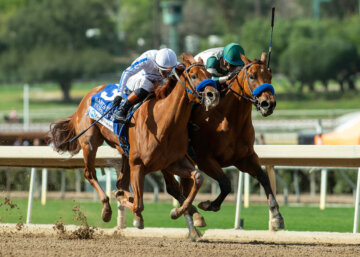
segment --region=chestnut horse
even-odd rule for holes
[[[271,188],[267,174],[262,170],[258,156],[254,150],[255,133],[251,117],[252,105],[254,104],[256,108],[265,117],[272,114],[276,104],[273,87],[270,85],[272,77],[270,70],[266,66],[266,53],[263,52],[260,60],[255,60],[251,61],[242,55],[241,58],[246,66],[231,80],[231,84],[224,91],[219,104],[208,112],[205,112],[204,107],[198,106],[193,110],[190,120],[197,128],[190,131],[191,144],[196,156],[196,161],[199,169],[214,179],[218,182],[221,190],[220,195],[213,201],[208,201],[202,202],[197,206],[206,211],[218,211],[225,198],[231,191],[231,183],[222,170],[223,167],[233,166],[237,167],[240,171],[246,172],[258,180],[265,190],[268,201],[271,216],[271,225],[273,229],[284,228],[284,221],[279,211],[279,207]],[[190,188],[192,182],[185,179],[181,179],[181,190],[176,180],[167,172],[163,172],[169,193],[175,197],[180,203],[184,201],[184,197]],[[196,224],[195,215],[194,217],[194,224]]]
[[[172,91],[165,99],[158,99],[152,98],[143,103],[139,109],[135,111],[129,123],[128,135],[130,147],[128,160],[119,144],[118,136],[104,126],[99,123],[92,127],[81,137],[69,144],[70,139],[90,126],[94,122],[86,113],[93,95],[101,91],[106,86],[100,86],[90,91],[82,100],[75,114],[67,118],[58,121],[52,125],[49,134],[49,138],[53,143],[55,150],[62,152],[68,151],[73,154],[83,150],[85,167],[84,172],[85,177],[96,190],[103,205],[102,218],[105,222],[110,221],[112,213],[108,197],[98,183],[94,164],[96,156],[97,148],[103,144],[104,140],[112,147],[116,148],[123,156],[123,170],[130,167],[130,181],[134,195],[133,199],[129,197],[128,184],[129,178],[121,181],[123,174],[119,175],[117,186],[123,194],[117,196],[121,203],[132,210],[134,214],[134,226],[141,228],[145,227],[141,213],[144,209],[143,200],[144,179],[146,174],[159,170],[166,170],[170,165],[171,173],[191,180],[193,185],[183,206],[172,211],[172,218],[177,218],[190,207],[203,180],[201,175],[188,159],[184,157],[188,146],[188,137],[187,126],[191,112],[192,102],[199,102],[202,94],[195,90],[195,86],[204,80],[211,77],[202,63],[196,63],[193,57],[184,53],[182,57],[186,68],[183,74],[177,76],[178,81],[170,80],[166,87],[173,87]],[[202,95],[206,98],[204,102],[211,106],[218,104],[219,92],[211,85],[206,87]],[[171,166],[172,162],[181,164],[176,164]]]

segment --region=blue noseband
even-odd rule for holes
[[[259,86],[252,92],[252,96],[254,97],[258,97],[261,93],[265,91],[270,91],[275,97],[275,91],[272,85],[268,83],[265,83]],[[199,86],[201,84],[200,82]]]
[[[215,81],[211,79],[206,79],[202,81],[196,86],[196,91],[201,92],[205,89],[206,86],[212,86],[217,89],[217,86]]]

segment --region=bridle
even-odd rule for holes
[[[271,91],[273,95],[275,94],[274,89],[272,85],[268,83],[265,83],[259,86],[253,90],[251,89],[248,74],[247,72],[250,67],[255,64],[264,64],[260,61],[255,61],[257,62],[253,62],[246,65],[240,70],[237,73],[230,81],[230,85],[226,88],[228,89],[235,94],[248,101],[252,103],[256,108],[258,111],[260,108],[260,102],[256,97],[260,95],[263,92],[269,90]],[[242,84],[244,80],[245,77],[247,83],[246,83],[251,95],[250,97],[247,96],[243,87],[241,87]],[[241,88],[242,94],[240,94],[233,89],[232,88],[233,83],[236,79],[236,82],[237,80],[240,90]],[[242,72],[243,70],[243,74],[239,83],[239,81],[238,74]]]
[[[185,91],[193,95],[194,96],[202,103],[203,99],[203,93],[198,91],[196,86],[194,84],[192,79],[190,78],[189,73],[190,69],[196,66],[200,66],[205,67],[205,65],[201,63],[196,63],[192,64],[185,69],[183,73],[185,73],[185,78],[189,81],[189,85],[190,89],[186,86],[186,79],[185,82],[185,83],[182,82],[175,69],[175,67],[173,68],[172,73],[180,84],[184,87]],[[187,95],[186,93],[186,97],[188,97]]]

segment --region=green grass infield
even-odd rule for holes
[[[301,206],[280,206],[280,211],[284,217],[285,225],[285,229],[291,231],[316,231],[339,232],[352,232],[353,228],[354,214],[354,207],[329,207],[324,210],[320,210],[319,207]],[[73,210],[73,206],[79,206],[82,213],[86,216],[89,225],[104,228],[112,228],[116,226],[117,206],[115,202],[111,203],[113,214],[112,220],[108,223],[102,222],[101,217],[102,204],[98,202],[88,201],[56,200],[48,200],[45,206],[41,205],[40,200],[35,200],[33,206],[31,223],[36,224],[55,224],[55,222],[60,221],[66,225],[73,224],[81,225],[73,219],[78,215]],[[166,203],[162,202],[156,203],[145,202],[145,208],[143,212],[145,227],[155,227],[186,228],[185,219],[182,217],[176,220],[172,220],[169,215],[170,211],[173,207],[171,203]],[[213,229],[229,229],[234,227],[235,211],[235,204],[224,203],[220,211],[216,212],[207,212],[201,211],[207,223],[207,227],[200,230]],[[268,230],[268,215],[269,213],[267,205],[252,205],[248,208],[242,208],[241,218],[244,219],[244,229],[249,230]],[[25,223],[27,210],[27,200],[23,199],[16,199],[11,201],[13,209],[9,204],[4,204],[4,199],[0,199],[0,223],[17,223],[21,222]],[[127,209],[126,218],[127,227],[132,227],[133,214]]]

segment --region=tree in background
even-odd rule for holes
[[[155,24],[154,17],[155,13],[154,9],[158,8],[157,6],[153,6],[159,1],[137,0],[122,0],[121,3],[119,17],[119,25],[121,33],[121,39],[125,50],[129,55],[132,52],[136,52],[135,57],[139,53],[157,46],[154,46],[154,41],[153,37],[158,36],[158,31],[160,28]],[[161,14],[157,13],[160,17],[157,17],[161,19]]]
[[[0,63],[3,79],[28,82],[53,81],[59,83],[65,101],[71,100],[69,92],[73,80],[86,75],[90,76],[100,72],[110,71],[115,67],[112,54],[117,40],[114,25],[107,15],[104,2],[111,2],[111,0],[104,1],[100,0],[43,0],[41,1],[31,1],[11,16],[7,22],[6,29],[2,38],[5,42],[5,49],[1,55]]]

